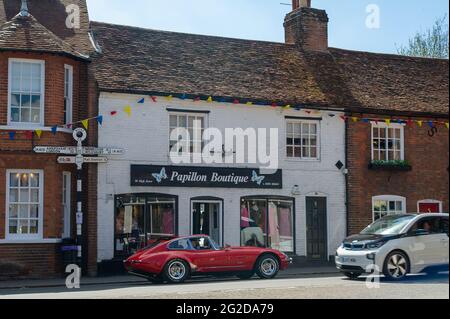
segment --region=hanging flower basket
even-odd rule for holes
[[[399,171],[411,171],[412,167],[408,161],[372,161],[369,165],[369,169],[374,170],[380,170]]]

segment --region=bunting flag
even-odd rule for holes
[[[128,106],[125,106],[123,110],[128,116],[129,117],[131,117],[132,111],[131,106],[127,105]]]
[[[389,126],[393,123],[414,127],[415,123],[420,129],[426,122],[433,130],[439,125],[443,125],[449,130],[449,121],[427,120],[420,120],[393,118],[389,119],[381,118],[371,118],[363,117],[363,114],[359,115],[353,115],[349,116],[345,115],[339,115],[340,111],[336,111],[337,113],[328,110],[324,110],[331,119],[337,116],[344,121],[351,119],[354,123],[361,121],[365,123],[377,123],[381,122],[385,123]],[[220,97],[215,99],[211,96],[203,100],[209,103],[215,102],[239,104],[244,103],[248,106],[263,106],[280,107],[283,109],[294,109],[298,111],[303,111],[308,114],[322,114],[323,111],[315,109],[304,109],[303,105],[282,104],[281,102],[269,102],[246,100],[243,102],[236,98],[230,98]],[[99,125],[103,124],[105,117],[101,114],[97,116],[64,125],[55,126],[51,127],[51,133],[55,136],[60,128],[71,128],[78,125],[82,125],[86,129],[88,129],[90,120],[95,120]],[[11,140],[15,140],[18,134],[23,134],[26,139],[32,139],[34,134],[40,139],[43,133],[42,129],[37,129],[33,131],[16,131],[2,132],[0,129],[0,136],[6,135]],[[132,108],[130,105],[126,105],[123,110],[130,118],[132,114]],[[112,117],[116,116],[119,113],[118,110],[114,110],[108,113]],[[175,95],[160,95],[168,100],[172,100]],[[145,96],[137,100],[138,104],[145,104]],[[188,97],[187,93],[183,93],[179,99],[186,100]],[[198,96],[193,98],[194,102],[202,101],[202,97]],[[151,96],[151,100],[156,103],[158,100],[158,96]]]
[[[30,141],[33,137],[33,132],[31,131],[27,131],[23,134],[25,134],[25,138],[28,139],[30,139]]]
[[[103,123],[103,116],[101,115],[96,118],[97,119],[97,123],[100,125],[104,124]]]
[[[88,130],[89,124],[89,120],[83,120],[81,121],[83,126],[86,130]]]

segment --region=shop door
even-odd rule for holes
[[[328,259],[327,244],[328,240],[327,239],[327,199],[320,197],[306,197],[306,215],[307,247],[307,259],[314,261],[324,261]]]
[[[221,202],[192,202],[192,224],[191,231],[192,235],[207,235],[211,237],[217,244],[221,245],[221,239],[222,235],[221,228],[221,219],[222,213]]]

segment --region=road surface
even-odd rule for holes
[[[158,285],[142,282],[123,284],[84,286],[77,290],[70,290],[66,288],[53,288],[7,289],[0,290],[0,299],[87,299],[222,299],[246,299],[250,298],[263,299],[388,299],[449,299],[449,277],[447,272],[433,277],[423,276],[410,276],[407,280],[400,282],[389,282],[382,278],[378,287],[367,288],[365,277],[354,282],[339,276],[332,276],[308,278],[297,278],[265,280],[254,279],[245,281],[235,280],[207,280],[193,281],[180,285]]]

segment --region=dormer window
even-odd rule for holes
[[[17,126],[44,126],[44,113],[45,63],[44,61],[23,59],[9,59],[9,95],[8,118],[8,125]]]

